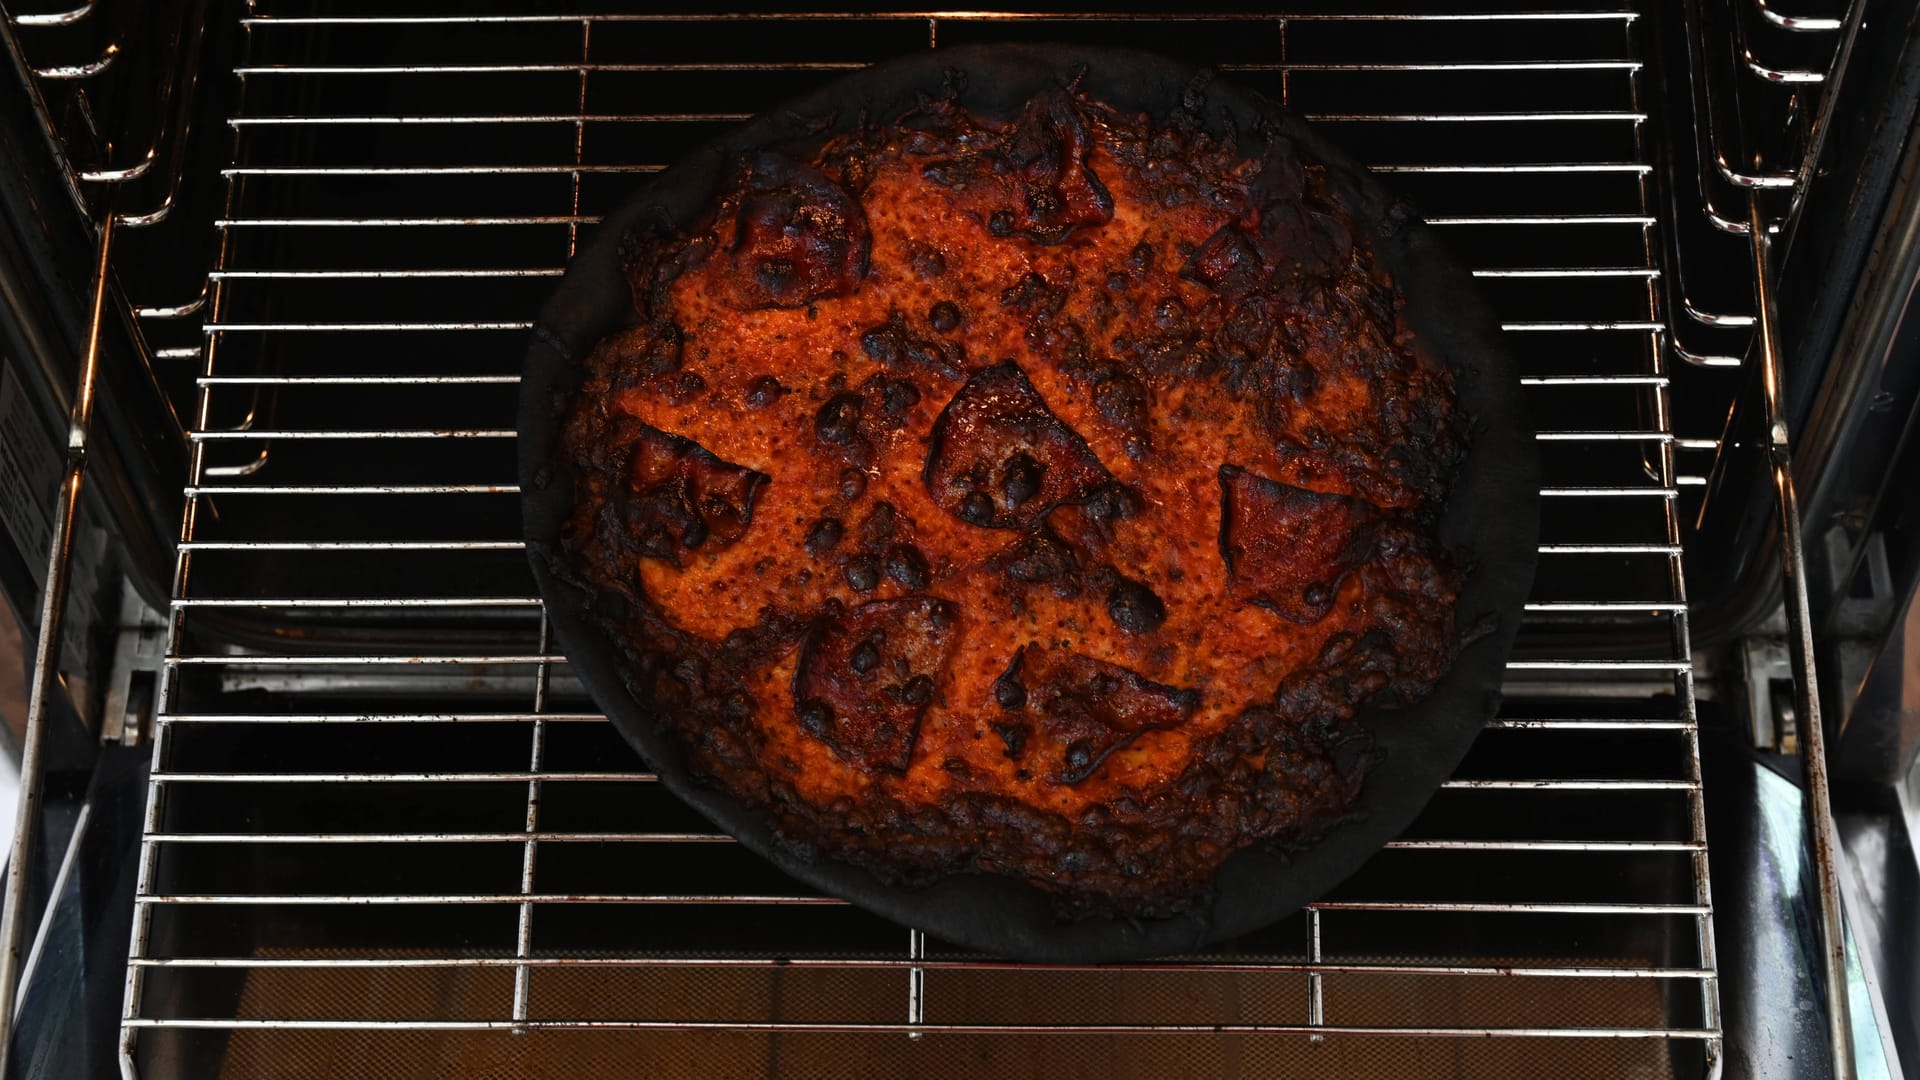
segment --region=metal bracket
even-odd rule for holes
[[[1777,636],[1754,636],[1740,640],[1738,652],[1741,679],[1739,685],[1744,691],[1744,711],[1748,719],[1750,742],[1757,749],[1792,755],[1799,753],[1799,714],[1794,702],[1791,662],[1786,639]]]
[[[123,588],[117,634],[101,724],[101,741],[129,746],[138,745],[150,736],[156,706],[158,682],[164,663],[167,624],[163,616],[141,600],[135,589]]]
[[[1844,528],[1828,529],[1816,554],[1816,570],[1824,580],[1816,579],[1829,596],[1838,596],[1826,621],[1825,653],[1836,669],[1829,683],[1843,691],[1836,696],[1841,714],[1836,718],[1836,730],[1845,731],[1859,698],[1858,692],[1874,661],[1880,636],[1896,615],[1895,606],[1905,598],[1897,594],[1882,532],[1873,532],[1861,538],[1858,545],[1858,574],[1854,573],[1855,551]]]

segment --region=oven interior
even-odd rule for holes
[[[140,72],[41,79],[44,102],[78,173],[113,171],[148,132],[155,165],[111,187],[113,268],[155,383],[180,419],[179,530],[157,606],[129,591],[116,632],[142,643],[151,714],[121,696],[98,717],[135,765],[125,985],[117,1047],[98,1058],[128,1076],[412,1076],[1241,1075],[1718,1076],[1725,1060],[1701,743],[1721,697],[1698,673],[1687,585],[1736,400],[1757,377],[1751,240],[1725,229],[1758,198],[1776,221],[1798,221],[1794,170],[1822,128],[1819,87],[1858,27],[1848,4],[1803,1],[1793,14],[1755,0],[1473,6],[1285,4],[860,14],[478,3],[451,8],[328,0],[210,0],[140,9],[95,0],[98,11],[66,22],[9,3],[20,47],[45,72],[111,57]],[[595,222],[658,170],[720,130],[848,70],[907,51],[972,42],[1052,40],[1136,46],[1207,64],[1304,114],[1417,205],[1493,302],[1525,386],[1545,468],[1540,568],[1497,717],[1417,824],[1328,897],[1277,925],[1209,951],[1125,965],[1024,965],[970,953],[810,892],[735,846],[665,792],[595,709],[553,644],[522,552],[513,463],[518,372],[533,314]],[[1728,146],[1746,155],[1730,171],[1790,179],[1741,185],[1716,166]]]

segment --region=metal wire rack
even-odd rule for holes
[[[496,1069],[518,1075],[873,1073],[956,1075],[1067,1062],[1117,1075],[1270,1075],[1289,1067],[1605,1076],[1713,1074],[1720,1058],[1716,979],[1671,421],[1663,214],[1651,192],[1644,28],[1634,6],[1470,14],[793,15],[401,14],[389,6],[258,2],[245,19],[218,262],[208,276],[199,393],[142,859],[123,1046],[129,1074],[328,1075],[350,1066],[398,1076]],[[723,126],[841,71],[905,50],[977,40],[1063,38],[1142,45],[1206,60],[1311,117],[1423,207],[1496,304],[1528,389],[1547,467],[1542,566],[1501,714],[1419,823],[1333,896],[1279,926],[1206,954],[1103,967],[1016,965],[962,952],[810,893],[762,866],[667,797],[592,708],[553,649],[521,555],[511,453],[515,376],[531,315],[585,232],[636,182]],[[1609,643],[1652,625],[1669,647],[1625,653]]]

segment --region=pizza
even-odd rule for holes
[[[1467,442],[1452,370],[1405,319],[1406,299],[1374,247],[1384,223],[1327,162],[1281,130],[1222,134],[1188,102],[1156,118],[1108,105],[1069,78],[993,115],[969,108],[958,86],[829,132],[731,155],[692,222],[627,229],[618,251],[632,303],[620,327],[588,352],[558,421],[572,504],[558,541],[563,562],[595,597],[594,618],[623,654],[623,679],[700,781],[763,813],[782,846],[806,860],[841,860],[906,886],[975,873],[1031,883],[1063,914],[1159,915],[1191,908],[1235,851],[1308,844],[1351,812],[1371,762],[1361,710],[1417,700],[1445,673],[1457,649],[1453,614],[1464,571],[1437,528]]]

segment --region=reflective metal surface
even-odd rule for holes
[[[1825,732],[1814,653],[1812,616],[1809,609],[1806,559],[1802,547],[1801,524],[1794,484],[1790,432],[1782,395],[1781,361],[1774,336],[1771,247],[1766,221],[1757,199],[1752,203],[1749,221],[1758,292],[1758,347],[1767,411],[1769,448],[1781,519],[1788,630],[1802,737],[1807,809],[1818,895],[1819,939],[1826,979],[1825,994],[1833,1072],[1836,1077],[1854,1076],[1852,1029],[1846,986],[1845,932],[1839,890],[1838,841],[1833,822]]]

